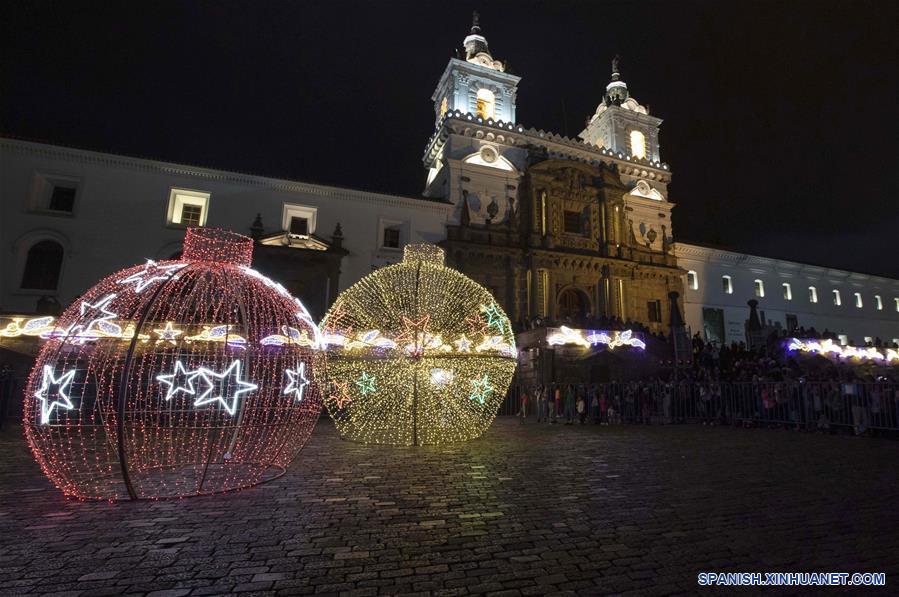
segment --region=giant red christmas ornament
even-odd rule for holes
[[[307,440],[321,410],[321,397],[312,383],[313,348],[319,333],[307,310],[281,286],[250,268],[253,241],[232,232],[200,228],[187,230],[182,260],[153,262],[114,273],[92,288],[63,313],[39,354],[25,393],[24,423],[27,439],[44,472],[64,493],[83,498],[122,499],[173,497],[220,492],[249,486],[281,474]]]

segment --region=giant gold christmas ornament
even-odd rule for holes
[[[411,445],[459,442],[480,436],[492,422],[504,398],[516,367],[516,349],[509,319],[487,290],[456,270],[443,266],[443,250],[431,245],[411,245],[406,248],[404,262],[375,271],[341,294],[322,322],[322,342],[327,351],[327,365],[316,372],[323,376],[320,387],[327,389],[325,403],[342,437],[368,443]]]

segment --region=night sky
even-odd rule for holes
[[[3,134],[78,147],[266,175],[417,196],[426,178],[420,159],[433,128],[432,92],[448,60],[468,32],[472,9],[478,9],[492,53],[523,79],[518,94],[518,122],[526,126],[575,136],[602,97],[612,55],[620,53],[622,73],[632,95],[664,121],[661,131],[661,157],[673,168],[674,238],[764,255],[899,277],[899,160],[897,2],[596,1],[592,2],[253,2],[121,2],[119,6],[81,2],[4,2],[0,10],[0,126]]]

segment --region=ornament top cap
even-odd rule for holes
[[[403,262],[409,264],[417,262],[427,263],[435,265],[444,265],[444,259],[445,253],[443,249],[435,245],[421,243],[423,244],[410,244],[405,246]]]
[[[182,257],[183,261],[208,261],[248,267],[252,264],[253,239],[227,230],[214,228],[197,227],[187,229]]]

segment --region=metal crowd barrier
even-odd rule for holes
[[[836,431],[842,429],[860,433],[870,430],[899,431],[899,384],[884,382],[864,383],[816,382],[732,382],[710,383],[684,381],[677,383],[658,382],[575,384],[575,395],[581,392],[585,396],[586,419],[591,422],[616,423],[702,423],[730,425],[791,427],[804,430]],[[526,417],[548,416],[565,419],[566,414],[565,397],[567,384],[548,385],[550,400],[546,413],[539,413],[534,387],[511,386],[499,411],[499,416],[514,416],[520,414],[522,393],[528,394]],[[593,384],[599,405],[593,405],[589,389]],[[560,395],[560,401],[554,400],[557,387]]]

